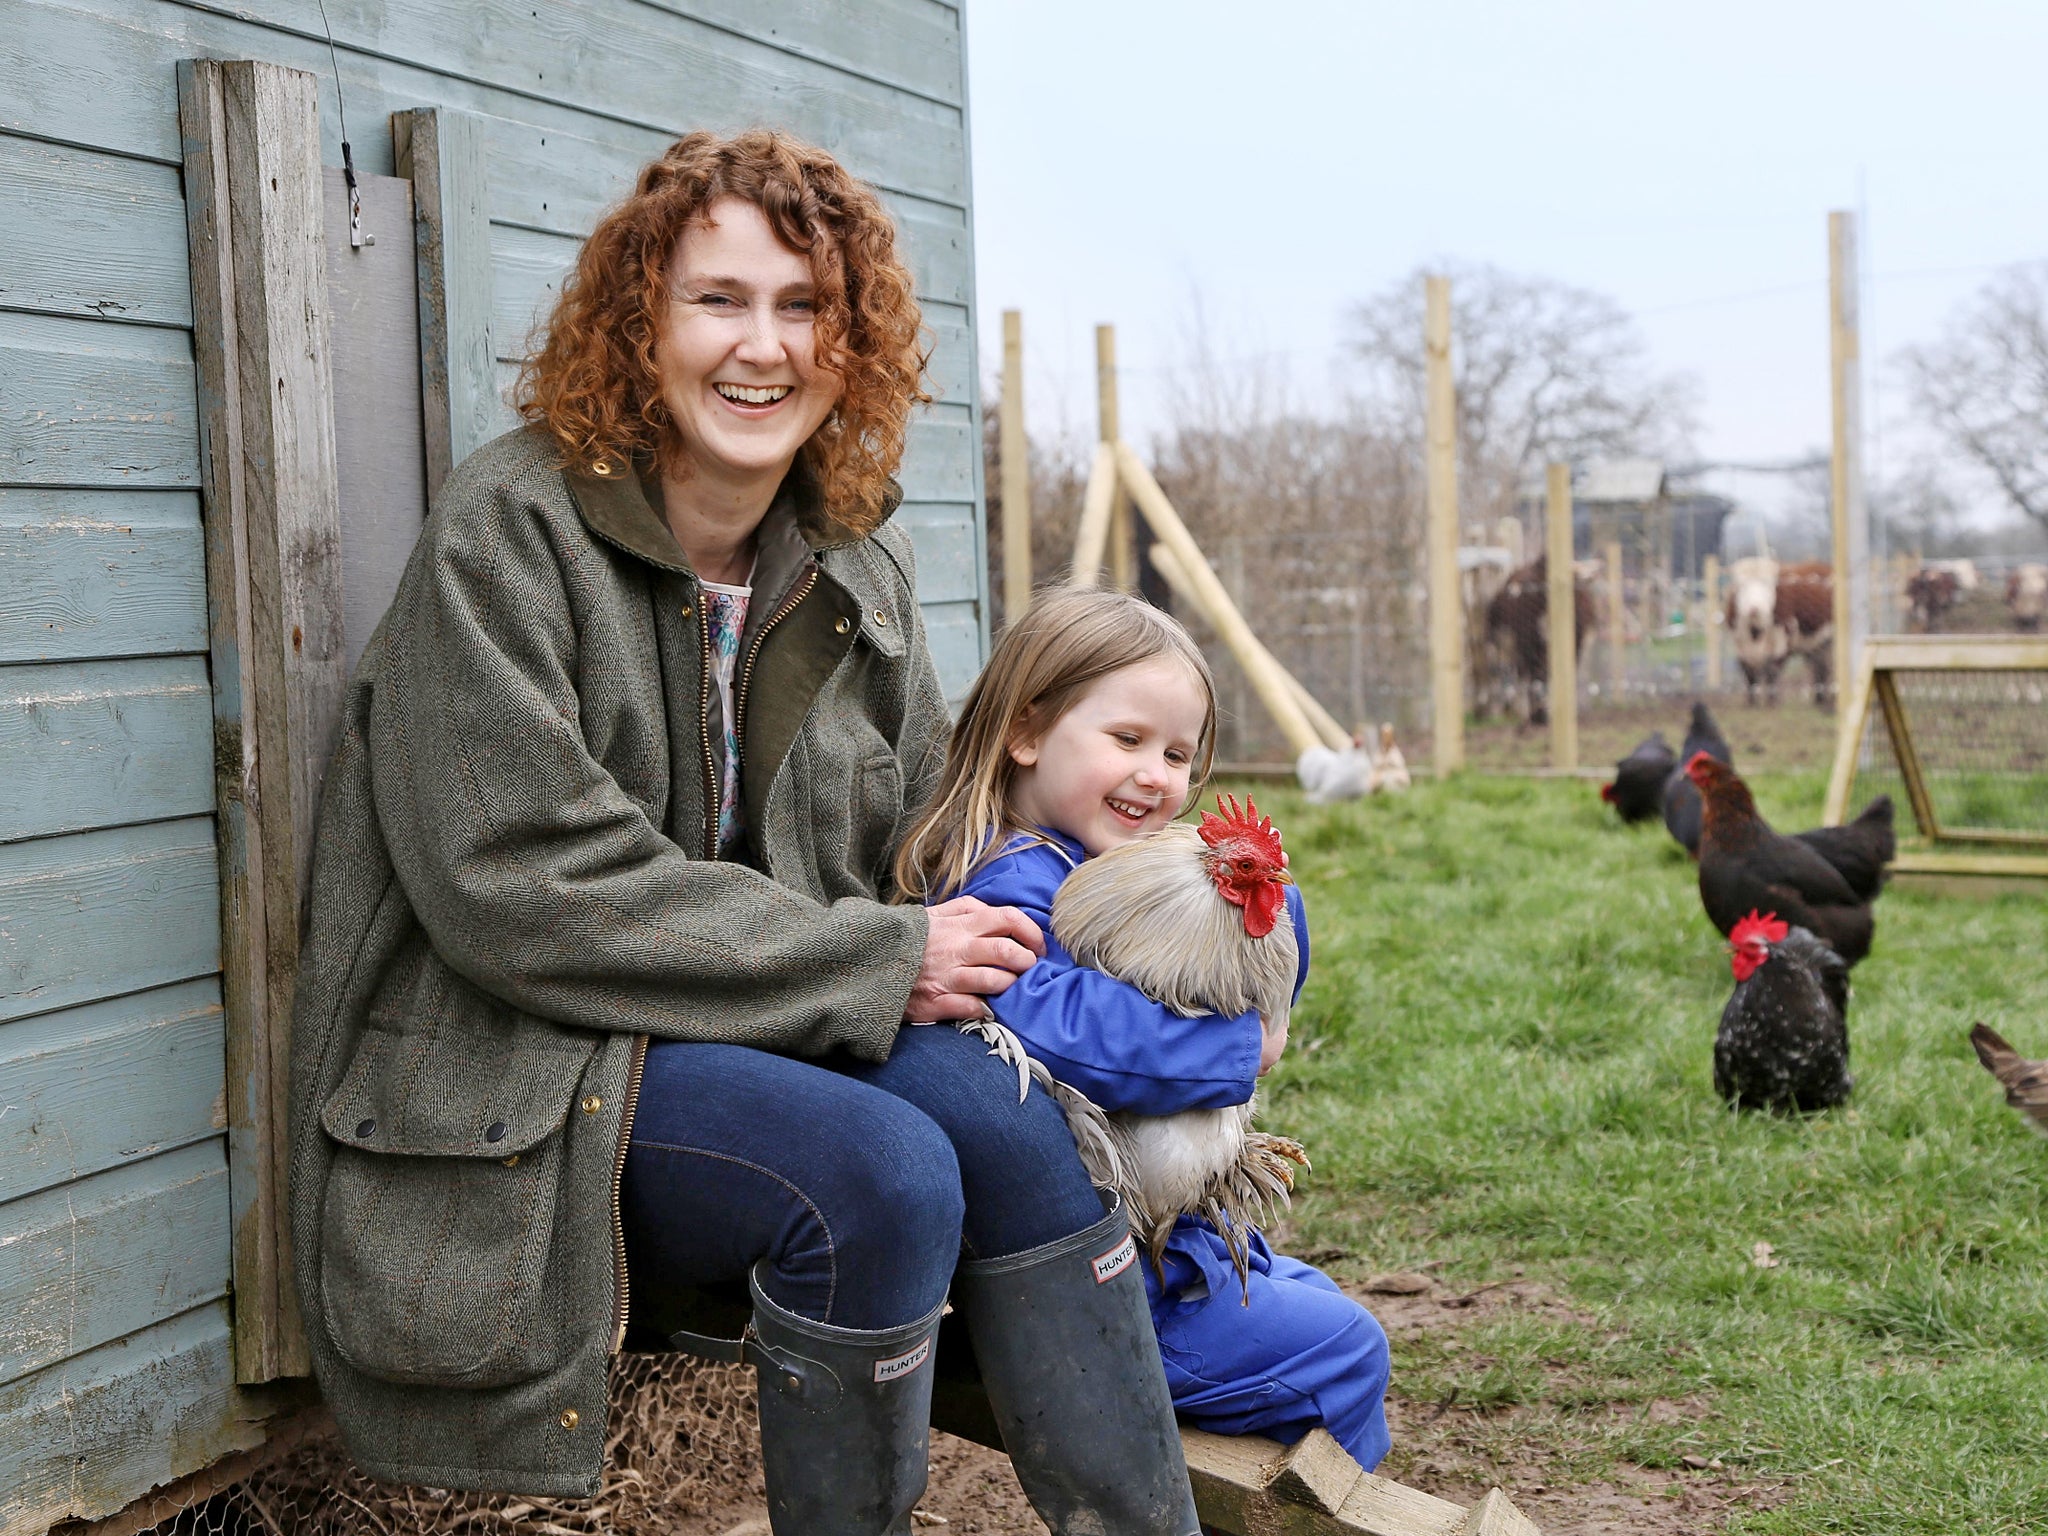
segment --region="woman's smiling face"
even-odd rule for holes
[[[686,227],[671,258],[669,307],[655,345],[662,392],[693,474],[741,486],[762,479],[780,480],[805,442],[826,421],[844,388],[840,375],[818,368],[815,359],[815,292],[809,257],[782,244],[760,208],[739,198],[720,198],[706,210],[706,222]]]

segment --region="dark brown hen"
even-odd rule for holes
[[[1601,787],[1602,801],[1614,806],[1624,822],[1633,824],[1659,815],[1664,784],[1677,765],[1678,759],[1661,732],[1653,732],[1617,763],[1614,779]]]
[[[1886,880],[1886,867],[1896,855],[1893,803],[1889,795],[1875,797],[1854,820],[1839,826],[1818,828],[1796,834],[1796,838],[1822,855],[1844,878],[1860,900],[1868,902],[1878,896]]]
[[[1700,751],[1686,763],[1685,772],[1702,795],[1703,815],[1699,852],[1699,889],[1706,914],[1724,936],[1751,911],[1769,912],[1816,935],[1852,967],[1869,953],[1874,927],[1869,906],[1834,866],[1808,844],[1775,832],[1759,815],[1748,787],[1733,769]]]
[[[1986,1024],[1979,1022],[1971,1029],[1971,1042],[1983,1064],[2005,1088],[2007,1102],[2025,1116],[2031,1128],[2043,1135],[2048,1135],[2048,1061],[2022,1058],[2012,1046]]]

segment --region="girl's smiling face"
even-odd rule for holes
[[[1011,804],[1021,821],[1067,834],[1093,856],[1171,823],[1184,805],[1208,707],[1198,680],[1178,658],[1162,656],[1111,672],[1092,684],[1059,720],[1038,735],[1013,741],[1007,750],[1016,766],[1011,785]]]

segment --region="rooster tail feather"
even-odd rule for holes
[[[1020,1038],[991,1015],[980,1018],[957,1021],[955,1027],[961,1032],[983,1040],[990,1045],[989,1054],[997,1057],[1017,1071],[1019,1082],[1019,1104],[1026,1100],[1031,1082],[1035,1078],[1050,1092],[1053,1079],[1045,1068],[1030,1057]]]

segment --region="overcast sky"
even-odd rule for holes
[[[1638,316],[1655,366],[1697,378],[1700,451],[1716,459],[1782,459],[1828,442],[1826,212],[1863,208],[1867,449],[1873,474],[1904,455],[1899,384],[1884,362],[1902,343],[1927,338],[1997,265],[2048,256],[2048,115],[2043,112],[2048,6],[2042,0],[1688,5],[1447,0],[1303,0],[1265,5],[1184,0],[971,0],[967,13],[979,304],[985,370],[1000,366],[1002,310],[1024,311],[1030,428],[1093,431],[1093,324],[1117,324],[1127,436],[1142,440],[1165,425],[1162,372],[1184,354],[1197,301],[1224,356],[1279,353],[1297,397],[1330,389],[1346,305],[1436,258],[1480,261],[1601,291]]]

